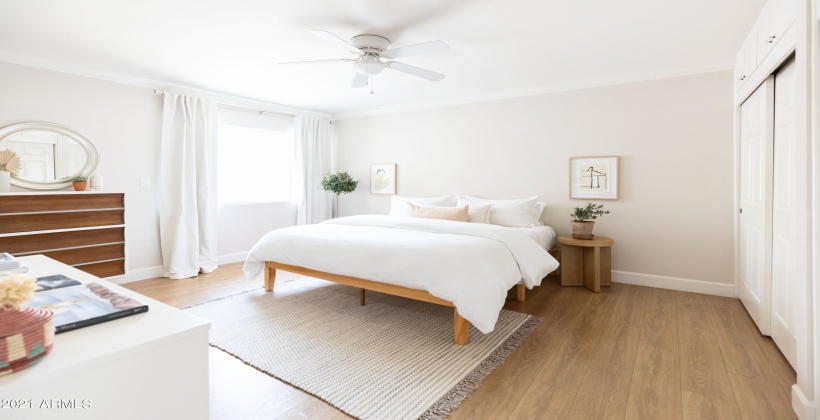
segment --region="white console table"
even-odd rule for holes
[[[61,273],[84,283],[97,282],[119,293],[133,297],[149,306],[148,312],[60,334],[55,337],[52,352],[37,365],[0,378],[0,400],[31,400],[32,408],[0,408],[0,419],[208,419],[208,340],[209,322],[44,256],[20,257],[34,278]],[[90,407],[82,408],[85,401]]]

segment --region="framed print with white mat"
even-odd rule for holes
[[[604,157],[570,157],[570,198],[588,200],[619,200],[619,177],[618,172],[619,156],[606,156]]]
[[[396,194],[396,164],[371,164],[370,187],[370,192],[374,194]]]

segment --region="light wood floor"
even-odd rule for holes
[[[548,278],[542,286],[528,293],[527,302],[517,303],[511,293],[505,308],[545,318],[531,335],[450,417],[454,419],[635,419],[795,419],[791,406],[790,388],[797,376],[770,338],[761,335],[738,300],[734,299],[620,284],[616,284],[597,295],[582,287],[560,287],[555,278]],[[211,348],[210,399],[211,419],[300,418],[348,418],[332,406],[258,371],[227,354]],[[223,266],[212,274],[184,280],[153,279],[125,284],[128,288],[180,308],[260,286],[241,278],[241,263]]]

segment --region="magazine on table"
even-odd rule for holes
[[[148,306],[134,299],[118,293],[98,283],[89,283],[85,284],[63,275],[53,275],[36,279],[38,289],[29,305],[35,307],[51,310],[55,312],[54,323],[57,334],[112,320],[121,318],[148,311]]]

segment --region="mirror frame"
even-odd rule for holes
[[[27,130],[50,131],[64,135],[74,140],[84,148],[87,154],[87,160],[86,164],[81,171],[73,176],[80,176],[91,177],[98,164],[99,158],[97,150],[91,141],[82,135],[70,128],[58,124],[43,122],[25,122],[3,127],[0,131],[0,142],[6,138],[16,133]],[[10,184],[28,189],[41,190],[53,190],[65,188],[72,185],[72,180],[58,180],[46,182],[35,181],[31,181],[12,176]]]

